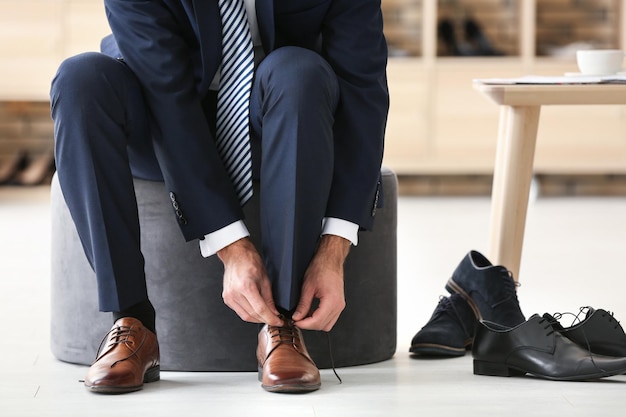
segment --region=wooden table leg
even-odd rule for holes
[[[503,106],[500,115],[500,125],[493,181],[492,198],[489,258],[494,264],[503,265],[512,272],[515,280],[519,280],[519,273],[530,186],[532,178],[536,140],[540,110],[540,106]]]

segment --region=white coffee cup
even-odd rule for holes
[[[602,50],[578,50],[576,55],[578,67],[580,71],[583,75],[612,75],[622,71],[622,63],[625,55],[624,51],[616,49],[604,49]]]

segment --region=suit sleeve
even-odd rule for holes
[[[384,147],[384,136],[389,105],[389,99],[386,76],[387,48],[384,37],[380,0],[334,0],[326,17],[322,35],[322,53],[334,69],[339,81],[341,98],[335,117],[335,166],[332,189],[326,216],[340,218],[359,224],[362,229],[371,229],[379,196],[380,172]]]
[[[155,150],[174,208],[179,210],[179,224],[186,240],[198,238],[243,218],[235,192],[215,147],[215,142],[209,128],[197,87],[197,77],[194,73],[194,43],[198,43],[179,22],[183,20],[161,1],[129,0],[105,0],[106,13],[114,36],[125,62],[137,77],[142,86],[149,109],[152,115]]]

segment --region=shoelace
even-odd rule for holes
[[[541,318],[538,323],[541,324],[546,322],[549,323],[544,326],[543,327],[544,330],[546,330],[550,329],[546,334],[547,337],[555,332],[553,325],[556,320],[552,321],[545,318]]]
[[[335,368],[333,355],[332,354],[332,350],[330,334],[329,332],[323,332],[326,334],[327,338],[329,355],[329,358],[331,362],[331,366],[334,374],[338,380],[340,385],[341,383],[342,385],[342,380],[338,374]]]
[[[296,339],[299,343],[299,337],[295,326],[292,320],[282,317],[286,325],[284,326],[268,326],[272,339],[278,338],[278,344],[284,344],[282,343],[291,344],[295,349],[297,344]],[[330,336],[330,332],[324,332],[327,337],[329,356],[333,372],[341,385],[342,381],[335,368]]]
[[[455,316],[457,321],[465,333],[466,337],[471,337],[470,332],[466,327],[462,319],[461,320],[461,315],[457,310],[452,302],[449,297],[441,295],[439,297],[439,302],[434,311],[431,319],[429,322],[436,318],[437,318],[444,314],[451,314]]]
[[[588,313],[592,308],[588,306],[580,307],[578,314],[568,312],[562,313],[558,312],[553,314],[555,319],[559,320],[565,316],[568,315],[574,316],[570,327],[583,322],[585,320],[580,318],[584,312],[584,317],[587,317]],[[617,330],[620,326],[620,322],[614,317],[614,313],[610,311],[605,311],[600,313],[602,318],[608,318],[609,323],[614,323],[613,328]],[[584,334],[584,329],[581,329],[583,332]]]
[[[614,313],[610,311],[605,311],[607,312],[601,313],[601,315],[603,318],[608,316],[609,323],[613,322],[614,321],[615,322],[614,327],[614,329],[617,329],[622,326],[620,326],[620,321],[619,321],[614,317]]]
[[[505,268],[505,270],[507,275],[510,279],[511,280],[506,280],[507,284],[505,285],[505,289],[513,296],[517,299],[517,288],[521,286],[521,283],[515,281],[513,272]]]
[[[125,343],[129,341],[130,337],[133,337],[136,332],[132,327],[126,326],[115,326],[105,335],[100,344],[97,351],[96,362],[101,356],[101,351],[104,344],[110,335],[111,339],[107,352],[115,345]],[[110,367],[113,368],[117,364],[137,355],[137,352],[140,350],[146,339],[145,334],[143,338],[135,349],[129,349],[133,352],[127,356],[112,363]]]
[[[282,326],[269,326],[269,330],[271,334],[271,339],[279,338],[278,342],[281,344],[286,343],[291,344],[295,346],[297,337],[297,333],[294,327],[291,323],[286,324],[288,325]]]
[[[448,312],[451,306],[451,303],[448,297],[441,295],[439,297],[439,301],[437,305],[433,314],[433,318],[434,318],[438,317],[447,312]]]
[[[554,333],[554,324],[558,325],[560,328],[558,333],[562,333],[567,330],[562,327],[559,321],[564,315],[573,315],[574,319],[571,326],[581,322],[580,315],[584,312],[588,311],[589,307],[581,307],[578,314],[571,313],[567,312],[565,313],[561,313],[557,312],[552,315],[553,320],[548,320],[544,318],[542,320],[548,322],[552,330],[547,335]],[[594,356],[591,350],[590,344],[585,332],[583,328],[580,328],[581,332],[585,341],[586,349],[589,355],[591,361],[596,368],[604,373],[606,371],[596,364]]]
[[[585,306],[579,308],[579,312],[577,314],[568,312],[563,313],[557,312],[553,314],[553,317],[558,320],[562,319],[565,316],[574,316],[574,317],[571,324],[570,323],[570,327],[582,322],[583,320],[585,320],[580,318],[583,313],[584,313],[585,317],[586,317],[591,307]]]

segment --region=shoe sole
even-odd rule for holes
[[[463,297],[466,301],[472,310],[476,318],[480,321],[483,319],[479,309],[477,305],[467,292],[466,293],[451,277],[447,282],[445,288],[450,294],[456,293]]]
[[[473,373],[476,375],[495,376],[506,377],[522,376],[529,374],[544,379],[556,381],[583,381],[618,375],[625,373],[626,369],[599,372],[592,374],[557,377],[529,372],[519,368],[509,366],[505,364],[477,360],[473,360]]]
[[[156,366],[147,370],[144,376],[142,384],[135,386],[127,387],[94,385],[90,386],[85,384],[86,389],[90,392],[101,394],[120,394],[134,392],[142,389],[144,383],[148,383],[155,382],[160,380],[160,366]]]
[[[266,391],[274,393],[290,393],[294,394],[311,392],[318,390],[321,386],[321,382],[320,384],[312,385],[288,384],[281,384],[272,386],[262,385],[262,388]]]
[[[424,356],[453,357],[457,357],[464,356],[467,351],[471,349],[471,341],[466,344],[466,347],[460,348],[438,344],[426,343],[412,345],[409,351],[411,353]]]

